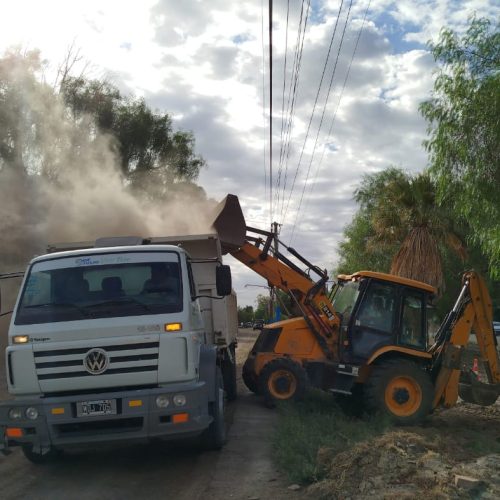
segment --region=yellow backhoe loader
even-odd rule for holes
[[[313,265],[296,251],[280,242],[276,234],[247,226],[237,196],[230,195],[219,205],[214,224],[224,250],[266,279],[269,284],[289,294],[300,313],[299,317],[266,325],[256,341],[243,369],[243,378],[249,389],[262,395],[270,406],[278,400],[300,399],[309,385],[336,393],[361,398],[368,408],[387,414],[399,424],[414,424],[439,406],[452,407],[460,396],[467,401],[482,405],[494,404],[500,393],[500,365],[492,323],[492,303],[484,282],[473,270],[464,274],[461,292],[453,308],[439,329],[431,346],[428,341],[429,308],[437,291],[424,283],[387,274],[365,271],[340,276],[332,292],[327,294],[328,272]],[[462,357],[472,329],[475,333],[488,378],[488,383],[480,382],[471,371],[463,371]],[[287,256],[280,251],[285,247]]]

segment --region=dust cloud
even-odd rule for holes
[[[13,155],[0,155],[0,274],[24,270],[28,261],[35,255],[44,253],[48,243],[86,241],[105,236],[160,236],[210,233],[210,215],[215,202],[207,199],[202,189],[189,183],[179,183],[165,191],[161,199],[134,193],[120,171],[116,145],[112,137],[100,133],[89,117],[74,119],[52,87],[35,79],[31,70],[14,58],[10,67],[7,57],[0,61],[0,83],[8,82],[16,90],[7,95],[8,85],[0,89],[0,114],[11,122],[12,137],[5,143],[12,145]],[[11,307],[20,280],[2,280],[2,312]],[[161,172],[154,172],[150,184],[161,185]]]

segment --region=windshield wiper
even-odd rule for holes
[[[138,300],[133,298],[128,298],[111,300],[92,304],[85,306],[87,308],[91,308],[105,306],[113,306],[125,304],[132,304],[141,306],[145,310],[152,313],[152,309],[149,306]]]
[[[56,307],[71,307],[77,310],[85,317],[91,317],[91,314],[84,308],[73,303],[66,302],[64,303],[46,303],[24,306],[23,305],[23,309],[28,309]]]

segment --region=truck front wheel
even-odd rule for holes
[[[226,443],[226,430],[224,416],[225,402],[223,381],[220,369],[217,367],[216,380],[216,388],[215,401],[211,402],[210,405],[209,412],[213,419],[210,425],[203,434],[203,439],[204,447],[209,450],[218,450]]]
[[[25,457],[31,462],[38,465],[53,462],[62,454],[61,450],[58,450],[52,447],[44,453],[37,452],[33,451],[33,446],[30,444],[26,444],[22,446],[22,450]]]
[[[429,375],[417,364],[406,360],[392,359],[381,363],[375,366],[369,378],[365,384],[366,404],[371,409],[386,415],[398,425],[409,425],[418,424],[431,412],[434,389]]]

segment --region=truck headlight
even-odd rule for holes
[[[28,419],[32,420],[36,420],[38,418],[39,414],[38,410],[34,407],[28,407],[25,411],[25,415]]]
[[[13,337],[13,343],[16,344],[21,344],[28,343],[29,341],[29,336],[27,335],[18,335]]]
[[[11,420],[18,420],[22,418],[22,409],[20,408],[10,408],[8,412],[8,415]]]
[[[169,403],[169,399],[168,399],[167,395],[158,395],[156,398],[156,403],[157,407],[161,408],[165,408],[168,407]]]
[[[184,406],[186,403],[186,399],[185,395],[181,394],[178,394],[173,397],[173,401],[175,406]]]

